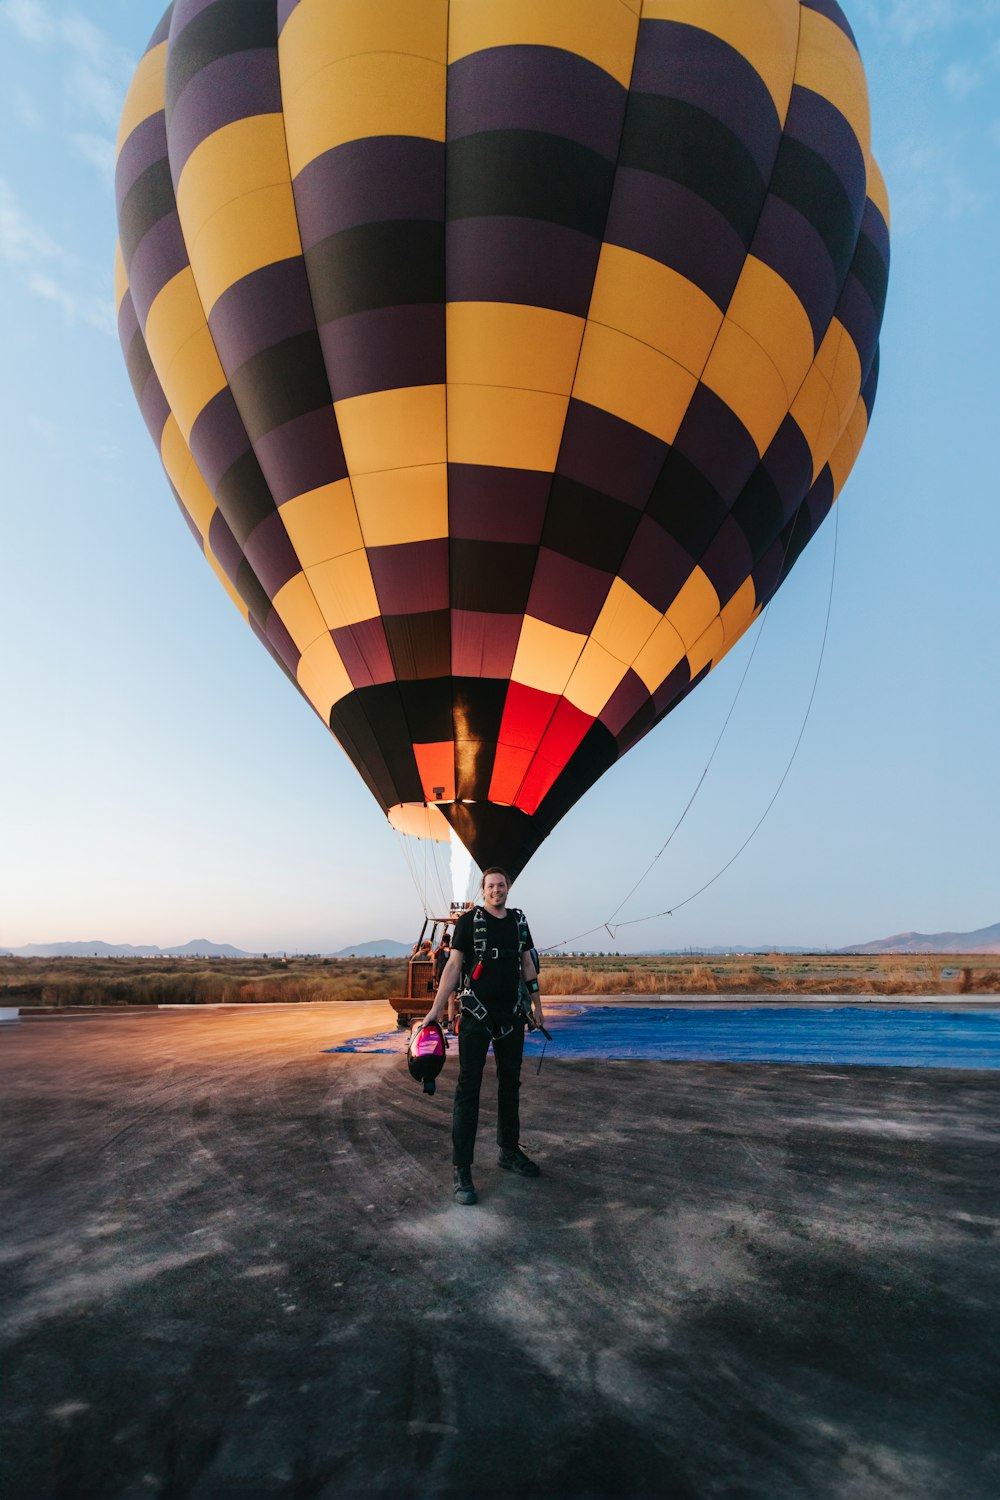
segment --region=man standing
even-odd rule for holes
[[[509,882],[504,870],[493,866],[484,872],[482,883],[483,905],[463,913],[455,925],[451,955],[443,971],[435,1000],[422,1025],[437,1021],[457,990],[464,971],[466,977],[459,1028],[459,1077],[454,1098],[453,1133],[454,1196],[459,1203],[470,1205],[478,1201],[471,1173],[478,1122],[480,1089],[487,1052],[492,1041],[498,1081],[497,1123],[498,1165],[526,1177],[538,1177],[539,1169],[519,1147],[519,1088],[526,1016],[522,1003],[522,981],[529,994],[534,1024],[544,1025],[535,965],[531,957],[532,939],[523,916],[507,908]]]

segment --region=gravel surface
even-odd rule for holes
[[[3,1371],[2,1500],[212,1500],[521,1497],[560,1500],[995,1500],[1000,1491],[998,1410],[1000,1073],[950,1070],[688,1062],[558,1061],[524,1070],[522,1143],[544,1169],[534,1182],[497,1170],[492,1145],[495,1085],[488,1070],[475,1173],[481,1203],[462,1209],[450,1201],[449,1132],[455,1056],[429,1100],[396,1056],[327,1054],[323,1049],[385,1023],[385,1006],[356,1004],[25,1022],[3,1029],[0,1348]]]

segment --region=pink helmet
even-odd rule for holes
[[[436,1078],[444,1066],[447,1044],[442,1028],[436,1021],[424,1026],[412,1035],[407,1050],[409,1072],[416,1081],[421,1082],[425,1093],[434,1094],[436,1087]]]

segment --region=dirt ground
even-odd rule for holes
[[[992,1500],[1000,1493],[999,1073],[757,1064],[557,1061],[524,1075],[521,1141],[542,1164],[543,1177],[527,1182],[497,1170],[492,1145],[495,1085],[487,1082],[475,1172],[481,1203],[462,1209],[450,1201],[449,1133],[454,1057],[433,1100],[424,1097],[397,1056],[324,1054],[323,1047],[385,1024],[385,1006],[330,1005],[282,1010],[155,1012],[23,1021],[2,1029],[0,1362],[3,1368],[2,1500],[386,1500],[485,1497],[580,1500]]]

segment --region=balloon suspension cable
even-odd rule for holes
[[[436,842],[420,839],[416,841],[420,848],[419,854],[411,848],[413,840],[398,829],[394,830],[425,917],[430,919],[434,914],[443,915],[448,912],[452,898],[449,889],[450,881],[446,880],[441,868]],[[422,854],[422,870],[419,862]]]
[[[645,881],[669,846],[686,818],[697,797],[706,778],[728,728],[748,675],[765,627],[773,599],[773,595],[763,612],[759,629],[755,634],[752,646],[730,706],[710,754],[689,798],[663,844],[633,886],[611,914],[605,925],[613,939],[614,935],[609,925]]]
[[[440,845],[434,842],[431,849],[431,861],[436,889],[435,898],[438,914],[446,915],[450,906],[451,897],[449,893],[450,877],[446,879],[442,871],[440,856],[440,848],[446,848],[450,850],[450,845]]]
[[[426,892],[422,890],[413,860],[407,844],[407,837],[398,830],[394,829],[408,869],[422,907],[425,919],[431,915],[426,898]]]
[[[424,861],[424,878],[425,890],[433,899],[434,909],[439,912],[442,889],[441,877],[437,859],[437,843],[432,840],[422,840]]]
[[[441,897],[441,883],[437,857],[437,844],[432,842],[427,853],[430,878],[428,884],[429,893],[432,899],[434,911],[438,913],[441,909],[440,903]]]
[[[770,607],[770,600],[731,707],[706,765],[691,797],[663,846],[640,879],[607,920],[586,931],[551,945],[539,951],[550,952],[576,942],[603,929],[615,940],[622,927],[637,925],[670,916],[694,900],[718,880],[735,862],[748,846],[763,824],[775,804],[796,759],[811,713],[817,690],[829,633],[837,565],[839,530],[839,508],[834,504],[834,525],[830,580],[824,624],[817,663],[801,726],[787,763],[772,796],[750,832],[735,852],[711,878],[689,895],[669,908],[640,918],[631,918],[614,924],[614,918],[642,883],[673,838],[696,796],[711,764],[742,688]],[[791,536],[790,532],[786,548],[786,556]]]

